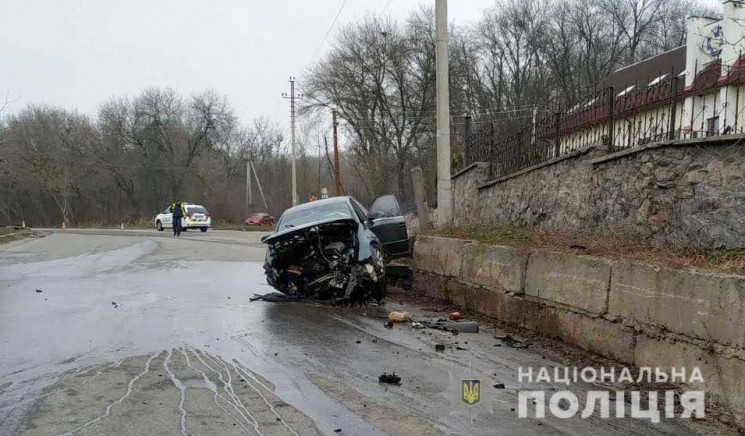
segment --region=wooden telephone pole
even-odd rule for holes
[[[333,124],[333,150],[334,172],[334,196],[341,196],[341,181],[340,177],[339,156],[338,147],[337,124],[337,112],[335,108],[332,112]]]

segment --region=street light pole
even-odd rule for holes
[[[452,200],[450,171],[451,167],[450,146],[449,82],[448,67],[448,37],[447,0],[436,0],[436,103],[437,125],[437,216],[440,226],[452,221]]]

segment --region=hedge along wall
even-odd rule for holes
[[[453,176],[454,220],[460,225],[477,225],[492,223],[526,225],[533,228],[615,234],[640,239],[651,239],[658,244],[700,248],[745,247],[745,135],[678,140],[651,144],[611,154],[595,148],[585,149],[489,182],[488,165],[483,163],[473,164]]]

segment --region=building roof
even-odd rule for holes
[[[636,85],[640,87],[645,87],[657,79],[664,75],[669,75],[672,73],[676,76],[683,72],[686,66],[686,46],[684,45],[655,56],[616,70],[609,75],[603,82],[603,86],[613,86],[616,93],[621,92],[631,86]]]

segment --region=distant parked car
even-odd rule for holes
[[[209,213],[205,207],[190,203],[182,203],[187,214],[182,219],[182,230],[193,229],[198,229],[205,233],[211,225],[211,218]],[[158,214],[155,218],[155,226],[158,231],[162,231],[166,228],[172,228],[172,214],[170,210],[170,206],[167,206],[164,211]]]
[[[245,225],[264,225],[273,226],[275,221],[273,216],[266,213],[256,213],[245,219]]]

